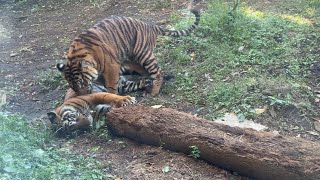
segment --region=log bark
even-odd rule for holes
[[[196,146],[200,151],[200,158],[212,164],[228,170],[235,171],[241,175],[258,179],[282,179],[299,180],[303,179],[320,180],[320,142],[312,142],[304,139],[279,135],[275,135],[270,132],[260,132],[250,129],[242,129],[219,124],[171,109],[165,108],[154,109],[154,108],[137,105],[123,108],[114,108],[107,114],[109,130],[116,135],[129,138],[146,144],[158,146],[174,151],[191,154],[191,150],[190,146]]]

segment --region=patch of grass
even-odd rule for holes
[[[169,8],[171,5],[171,0],[158,0],[154,2],[154,9],[160,9]]]
[[[298,0],[281,2],[281,8],[295,4],[299,9],[299,13],[294,13],[289,9],[281,11],[258,11],[248,4],[241,3],[235,11],[231,11],[233,5],[221,0],[209,2],[208,9],[202,15],[199,29],[188,37],[172,38],[171,44],[166,41],[161,40],[157,49],[157,55],[164,70],[176,73],[176,81],[168,86],[165,91],[169,93],[175,92],[180,101],[187,101],[194,104],[207,107],[211,112],[207,117],[214,117],[224,112],[235,112],[248,118],[255,118],[254,109],[267,106],[284,106],[293,105],[303,112],[310,115],[320,114],[314,102],[315,97],[310,84],[310,72],[309,68],[311,64],[318,61],[320,57],[317,49],[320,45],[319,30],[313,25],[319,17],[319,1],[313,1],[303,2]],[[173,14],[171,20],[178,23],[174,26],[178,29],[184,29],[191,25],[193,20]]]
[[[63,77],[62,75],[58,70],[54,69],[49,69],[51,70],[42,71],[38,74],[39,78],[39,83],[46,89],[51,89],[49,90],[55,89],[59,87],[65,88],[68,86],[66,81]]]
[[[95,7],[100,7],[107,3],[109,1],[101,0],[90,0],[90,4],[94,6]]]
[[[50,132],[43,128],[30,125],[26,121],[22,116],[9,114],[1,112],[0,115],[0,142],[2,146],[0,149],[0,179],[78,179],[103,179],[103,172],[98,168],[102,165],[91,158],[84,157],[78,154],[74,154],[69,148],[61,148],[53,146]]]

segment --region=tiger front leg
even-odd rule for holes
[[[118,84],[120,80],[120,65],[118,64],[111,64],[106,68],[104,74],[103,72],[103,76],[105,81],[105,87],[107,88],[107,92],[110,93],[114,94],[118,94]]]
[[[153,83],[151,91],[151,95],[154,96],[155,96],[159,95],[161,87],[163,83],[164,74],[162,70],[161,72],[160,68],[159,70],[155,75],[155,77],[151,76],[152,79],[153,77]]]
[[[107,104],[113,107],[120,107],[127,106],[131,104],[135,104],[136,102],[135,97],[127,96],[123,96],[110,93],[104,92],[100,92],[98,93],[90,94],[87,100],[88,101],[90,101],[93,105],[106,104]]]
[[[119,96],[117,102],[115,104],[116,107],[124,107],[132,104],[136,104],[136,100],[135,97],[127,96]]]

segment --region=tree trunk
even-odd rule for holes
[[[161,146],[167,149],[184,153],[198,155],[197,151],[192,153],[192,146],[200,151],[200,158],[212,164],[238,173],[245,176],[260,179],[288,179],[292,180],[311,179],[315,180],[320,178],[320,144],[299,138],[276,135],[269,132],[259,132],[249,129],[242,129],[219,124],[171,109],[165,108],[155,109],[150,107],[140,106],[131,106],[123,108],[114,108],[107,114],[108,122],[108,126],[112,133],[150,145]]]

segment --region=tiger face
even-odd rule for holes
[[[57,69],[64,74],[64,76],[68,83],[71,88],[75,91],[77,95],[81,95],[90,94],[92,90],[92,82],[98,78],[98,72],[90,62],[81,60],[79,61],[68,61],[71,62],[66,64],[58,63],[57,65]]]
[[[90,113],[84,114],[81,113],[75,110],[67,110],[60,116],[59,114],[54,111],[48,112],[47,114],[49,119],[52,124],[56,125],[57,132],[60,134],[62,133],[66,134],[71,133],[77,130],[86,129],[92,126],[93,119]]]

